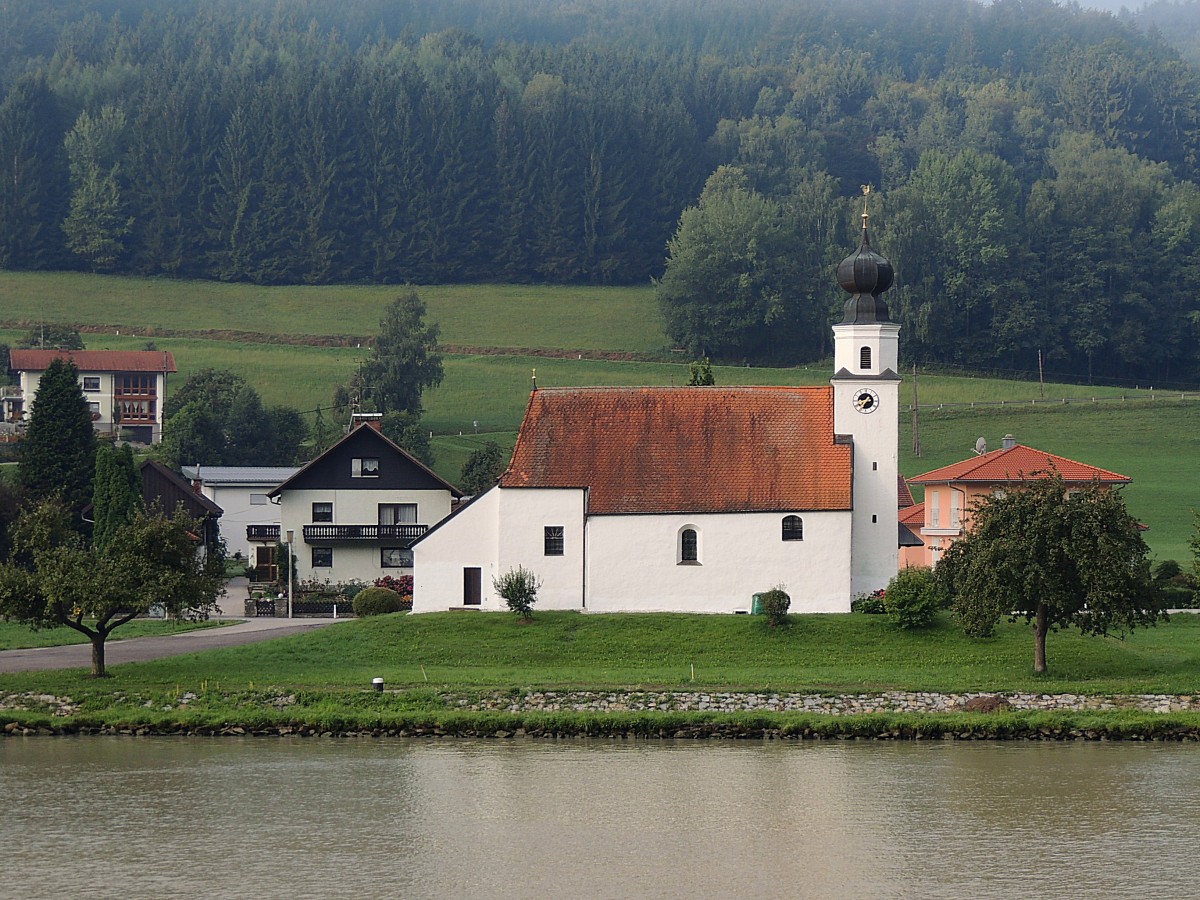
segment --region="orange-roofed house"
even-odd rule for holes
[[[902,565],[935,565],[952,542],[970,529],[972,504],[984,497],[998,495],[1023,483],[1056,471],[1068,487],[1084,487],[1096,484],[1106,488],[1131,483],[1129,477],[1017,443],[1011,435],[1005,435],[1001,449],[981,454],[909,479],[910,484],[925,486],[924,503],[900,511],[900,520],[921,536],[924,546],[904,549],[901,556]]]
[[[827,387],[676,387],[536,389],[532,391],[510,465],[497,483],[415,541],[414,612],[464,608],[505,609],[492,580],[521,565],[542,580],[537,607],[601,612],[652,611],[732,613],[751,609],[753,594],[783,585],[796,612],[847,612],[853,597],[885,586],[898,568],[898,332],[880,295],[892,284],[891,264],[871,250],[864,217],[861,247],[838,267],[839,282],[850,294],[841,323],[834,326],[834,373]]]
[[[167,375],[177,371],[173,355],[163,351],[135,351],[14,349],[10,351],[10,369],[19,376],[19,387],[4,396],[4,421],[10,423],[19,423],[27,420],[42,374],[54,359],[63,358],[71,360],[79,371],[80,385],[89,404],[95,429],[102,432],[124,430],[134,440],[144,443],[156,443],[161,439]]]

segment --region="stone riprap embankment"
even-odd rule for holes
[[[517,694],[500,692],[477,699],[460,698],[453,703],[460,709],[505,711],[517,713],[543,711],[593,712],[698,711],[734,713],[745,712],[797,712],[854,715],[877,713],[946,713],[982,708],[993,711],[999,709],[1053,711],[1097,711],[1130,710],[1162,713],[1200,711],[1200,695],[1161,695],[1157,694],[1102,696],[1013,692],[979,692],[955,693],[892,691],[877,693],[827,695],[794,692],[780,693],[665,691],[600,692],[584,691],[559,692],[548,691]]]

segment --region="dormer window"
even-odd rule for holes
[[[868,346],[864,346],[860,348],[860,369],[865,370],[870,370],[872,366],[872,357],[871,348]]]
[[[352,458],[352,477],[379,477],[379,458]]]

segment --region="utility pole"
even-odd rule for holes
[[[1044,388],[1043,354],[1040,348],[1038,352],[1039,372],[1039,382],[1040,398],[1044,400],[1045,399]]]

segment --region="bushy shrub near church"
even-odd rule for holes
[[[927,627],[932,624],[934,615],[938,609],[944,606],[942,592],[930,568],[909,567],[902,570],[890,581],[886,589],[884,602],[889,620],[898,627],[905,630]]]

